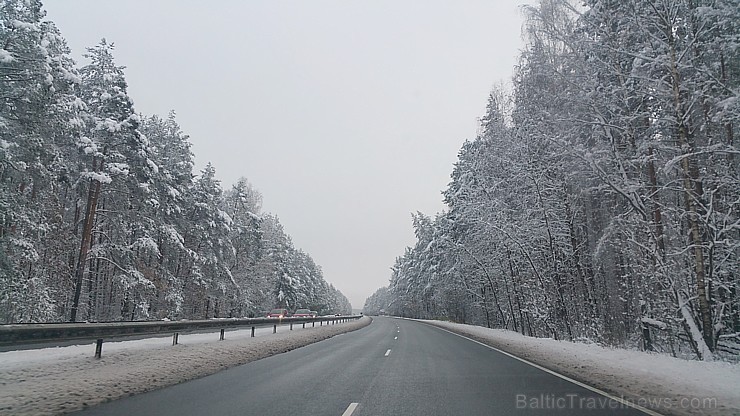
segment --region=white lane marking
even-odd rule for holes
[[[388,349],[385,354],[385,357],[389,356],[391,352],[391,349]]]
[[[583,383],[571,378],[512,354],[463,335],[454,332],[444,328],[418,321],[416,321],[425,324],[476,343],[505,355],[529,365],[555,376],[596,393],[607,397],[629,407],[633,408],[652,416],[664,416],[664,415],[630,402],[622,398],[610,394],[602,390]]]
[[[351,403],[342,415],[343,416],[351,416],[357,407],[359,403]]]

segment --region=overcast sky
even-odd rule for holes
[[[431,215],[444,209],[441,196],[463,141],[474,138],[491,87],[510,80],[521,43],[522,16],[518,6],[527,0],[408,0],[260,1],[108,0],[44,0],[48,18],[57,24],[80,64],[83,51],[103,38],[116,44],[116,64],[125,66],[130,95],[138,112],[165,116],[173,109],[183,130],[190,136],[198,170],[211,161],[225,190],[243,175],[264,195],[264,209],[277,215],[296,246],[309,253],[323,269],[326,280],[342,291],[356,308],[361,308],[367,296],[388,283],[394,259],[415,242],[410,213],[418,211]]]

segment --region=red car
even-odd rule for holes
[[[293,315],[293,317],[314,317],[315,315],[308,309],[297,309]]]
[[[287,309],[272,309],[267,315],[268,318],[283,318],[291,316]]]

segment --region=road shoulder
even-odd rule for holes
[[[100,359],[94,359],[91,354],[67,359],[13,367],[9,370],[0,369],[0,415],[50,415],[71,413],[101,403],[162,388],[216,373],[229,368],[285,352],[365,327],[371,323],[372,318],[364,317],[357,321],[284,332],[262,337],[216,341],[207,344],[167,346],[148,349],[123,350],[106,354]]]
[[[438,321],[418,320],[425,323],[462,335],[611,394],[666,415],[740,415],[740,391],[736,389],[740,382],[740,366],[727,363],[709,363],[681,360],[661,355],[634,351],[604,348],[599,346],[527,337],[508,331]],[[713,384],[706,383],[711,376],[717,378]]]

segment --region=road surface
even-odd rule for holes
[[[470,340],[419,322],[378,316],[365,328],[186,383],[100,405],[80,412],[79,416],[106,415],[243,415],[319,416],[424,415],[644,415],[644,413]]]

